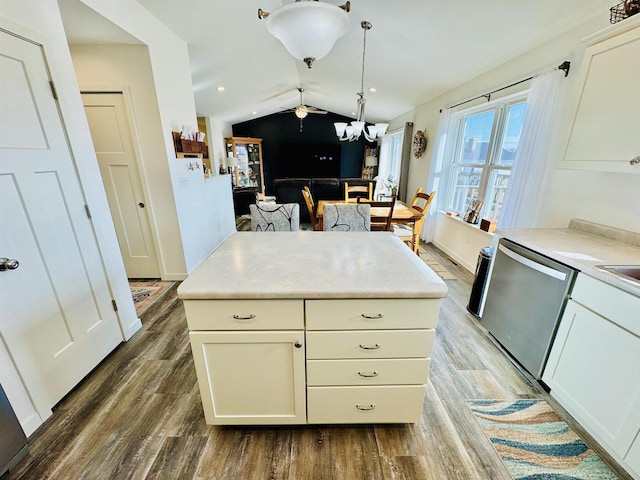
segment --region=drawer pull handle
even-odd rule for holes
[[[378,349],[382,347],[382,345],[377,343],[373,345],[368,345],[360,344],[359,347],[364,350],[373,350]]]
[[[362,377],[369,378],[376,377],[380,374],[378,373],[380,372],[375,371],[368,373],[362,372],[358,372],[358,375]]]
[[[252,314],[244,315],[233,314],[233,318],[236,320],[247,320],[254,319],[256,315]]]
[[[384,317],[385,316],[381,313],[371,314],[362,313],[361,316],[366,319],[380,319]]]
[[[376,404],[365,405],[361,405],[357,404],[355,405],[357,409],[363,411],[367,411],[374,410],[376,406],[374,405]]]

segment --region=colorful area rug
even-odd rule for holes
[[[146,309],[163,295],[175,282],[169,282],[157,281],[129,281],[131,291],[135,307],[138,314],[142,313]]]
[[[519,480],[613,480],[619,478],[568,426],[544,400],[527,400],[514,401],[474,400],[467,402],[472,412],[514,479]]]

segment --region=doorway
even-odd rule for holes
[[[126,107],[126,99],[123,92],[85,92],[82,96],[84,106],[107,197],[126,271],[128,278],[160,278],[161,275],[149,210],[149,204],[144,194],[140,164],[135,143],[136,135],[130,113]]]

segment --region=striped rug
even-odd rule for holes
[[[544,400],[527,400],[510,401],[482,400],[467,401],[472,412],[514,479],[519,480],[579,480],[606,480],[619,478],[568,426],[552,409]]]
[[[135,307],[137,313],[140,314],[161,297],[175,282],[168,282],[153,280],[146,280],[134,281],[130,280],[129,283]]]

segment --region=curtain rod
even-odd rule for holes
[[[468,103],[481,98],[486,98],[487,102],[491,100],[491,95],[498,92],[528,81],[534,78],[534,76],[529,77],[502,87],[486,93],[453,105],[447,108],[454,108],[461,105]],[[570,61],[565,61],[556,68],[556,69],[565,71],[565,77],[567,77],[569,73],[570,67]],[[443,109],[440,109],[440,113],[442,113]]]

